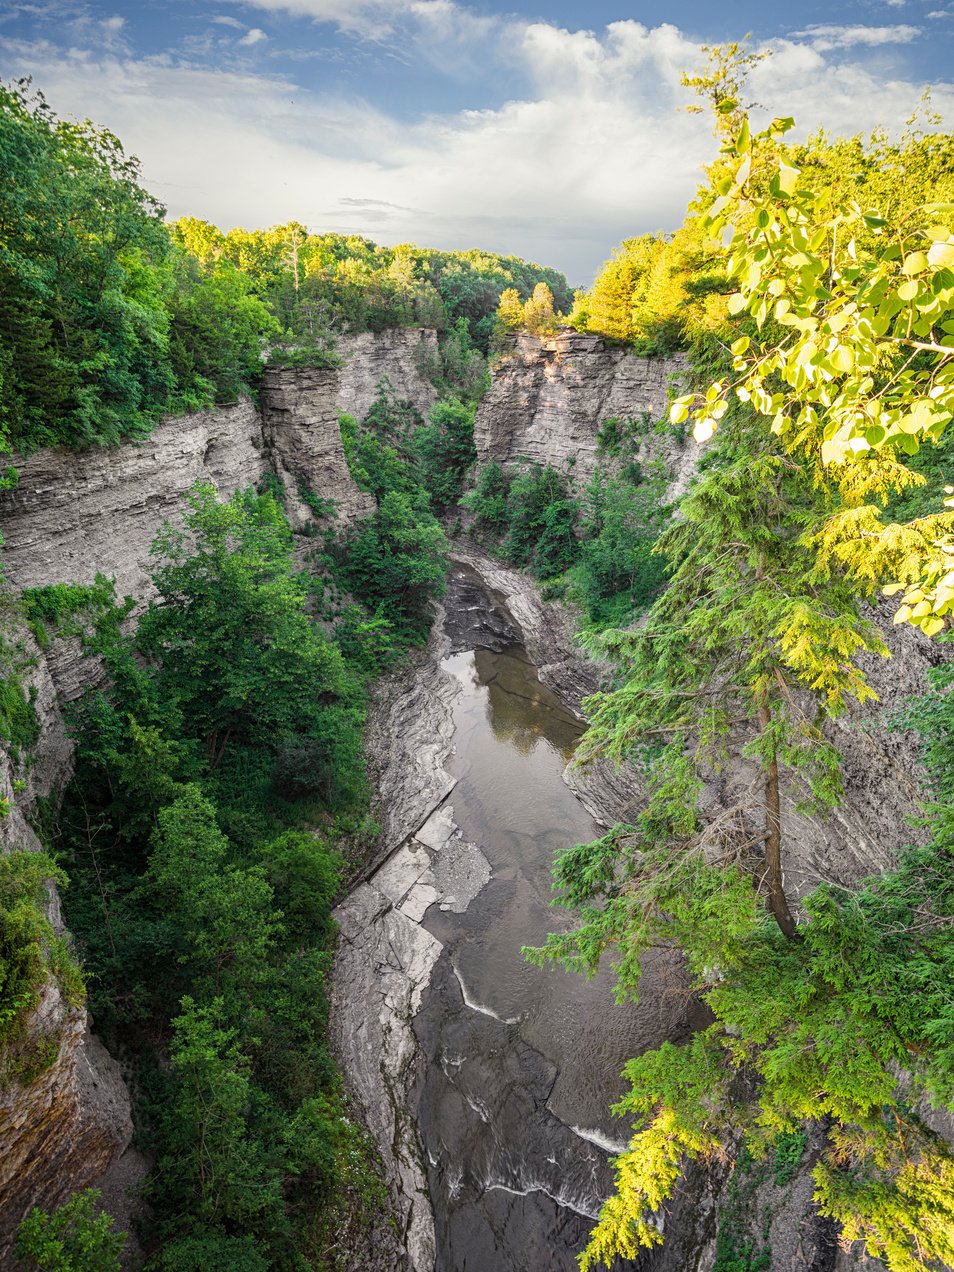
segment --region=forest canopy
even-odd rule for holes
[[[410,325],[436,328],[441,336],[441,357],[428,371],[442,389],[447,381],[459,394],[475,383],[496,324],[498,297],[509,288],[527,300],[544,283],[561,307],[568,308],[572,297],[563,274],[522,260],[478,251],[438,251],[407,244],[390,248],[358,236],[312,233],[296,222],[261,230],[234,229],[226,233],[191,217],[167,226],[162,205],[142,186],[139,160],[126,154],[117,136],[93,124],[62,121],[26,81],[0,87],[0,401],[0,454],[60,444],[78,448],[144,436],[162,414],[233,402],[254,388],[266,360],[325,365],[335,362],[334,345],[338,336]]]

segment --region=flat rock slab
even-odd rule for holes
[[[454,813],[453,806],[445,803],[436,808],[421,828],[415,832],[414,838],[436,852],[441,850],[458,829],[454,820]]]
[[[428,871],[411,890],[399,908],[401,912],[413,922],[420,923],[429,907],[440,899],[440,894],[429,880],[434,877]]]
[[[394,1202],[400,1218],[408,1265],[415,1272],[432,1272],[436,1254],[434,1230],[417,1129],[406,1098],[421,1062],[411,1023],[418,1011],[443,945],[416,922],[392,906],[377,888],[367,884],[359,886],[334,912],[340,931],[332,998],[331,1031],[337,1053],[346,1058],[348,1083],[364,1108],[370,1132],[378,1144],[388,1146],[386,1164]]]
[[[394,904],[398,904],[425,872],[430,868],[431,860],[430,855],[425,847],[412,839],[386,861],[368,882],[379,892]]]

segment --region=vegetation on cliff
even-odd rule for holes
[[[69,1007],[80,1007],[84,1000],[83,980],[61,933],[56,933],[47,915],[50,886],[66,886],[67,876],[46,854],[27,851],[0,853],[0,1091],[13,1082],[30,1083],[56,1059],[59,1051],[62,1016],[55,1012],[41,1029],[31,1019],[41,1000],[41,995],[54,985]]]
[[[375,1188],[361,1131],[349,1117],[326,1041],[332,908],[343,864],[335,843],[345,831],[361,834],[367,793],[362,760],[363,678],[309,615],[307,580],[295,571],[289,526],[273,495],[246,491],[223,503],[208,486],[195,489],[182,531],[165,530],[155,543],[157,592],[132,635],[126,632],[127,605],[101,605],[90,642],[103,659],[107,684],[84,698],[73,723],[78,746],[76,776],[49,831],[72,876],[69,924],[80,942],[97,1026],[138,1065],[141,1140],[156,1162],[147,1186],[152,1221],[146,1239],[152,1268],[332,1266],[330,1233],[363,1207]]]
[[[566,477],[552,468],[529,463],[502,465],[492,460],[476,471],[473,489],[463,497],[462,505],[473,514],[471,532],[509,564],[530,570],[543,581],[545,597],[567,596],[583,608],[588,629],[595,630],[632,620],[657,595],[666,575],[665,561],[653,548],[671,513],[664,503],[667,481],[662,460],[644,468],[637,459],[643,434],[652,430],[652,422],[606,420],[599,439],[599,455],[606,467],[598,467],[583,493],[575,493]]]
[[[818,815],[841,799],[840,759],[824,726],[849,704],[872,696],[855,656],[885,652],[864,603],[888,577],[905,591],[901,618],[937,635],[954,607],[949,515],[937,508],[949,444],[954,246],[949,136],[784,144],[788,120],[753,138],[736,105],[733,59],[717,54],[709,81],[726,144],[691,217],[675,235],[627,240],[570,319],[647,354],[687,349],[693,383],[671,420],[717,436],[675,521],[661,504],[664,476],[640,468],[638,439],[653,421],[604,421],[600,468],[584,492],[551,468],[486,465],[464,503],[500,554],[583,604],[593,645],[615,662],[617,681],[590,701],[591,727],[581,754],[630,758],[641,770],[647,798],[636,820],[559,857],[556,883],[580,925],[528,954],[589,974],[610,953],[623,995],[638,995],[641,954],[660,944],[680,949],[714,1023],[682,1046],[667,1045],[630,1061],[621,1112],[634,1131],[582,1264],[609,1263],[662,1240],[657,1220],[690,1162],[784,1153],[811,1125],[828,1139],[814,1172],[817,1207],[896,1272],[954,1264],[954,1159],[931,1125],[931,1107],[954,1107],[954,844],[951,670],[903,717],[926,741],[925,842],[855,888],[825,882],[797,898],[787,877],[782,782]],[[278,361],[329,363],[339,334],[426,323],[442,330],[440,359],[427,369],[443,393],[426,422],[385,387],[366,418],[341,422],[351,476],[377,503],[367,521],[314,547],[316,574],[297,571],[278,484],[222,502],[207,486],[194,491],[183,532],[167,528],[156,542],[155,592],[134,633],[108,587],[43,589],[23,599],[39,641],[88,628],[107,677],[76,712],[77,777],[45,829],[72,874],[68,920],[80,939],[97,1024],[138,1063],[142,1140],[151,1153],[149,1266],[158,1269],[347,1267],[347,1231],[377,1195],[363,1137],[349,1114],[327,1046],[326,986],[343,839],[367,833],[361,739],[367,679],[424,637],[444,582],[448,547],[438,519],[458,502],[473,458],[473,416],[492,339],[521,325],[545,334],[569,299],[560,276],[508,257],[393,248],[289,226],[226,234],[192,219],[168,229],[115,136],[87,125],[65,125],[22,86],[0,89],[0,162],[12,178],[0,192],[0,450],[56,443],[83,446],[143,435],[161,411],[232,400],[256,381],[267,345]],[[42,911],[44,880],[61,876],[43,855],[0,857],[0,1050],[7,1074],[27,1079],[45,1054],[19,1049],[23,1023],[51,972],[77,1000],[83,989]],[[37,721],[5,649],[0,728],[7,745],[28,745]],[[698,810],[703,783],[727,764],[753,773],[750,789],[712,821]],[[332,590],[349,598],[332,636],[311,615]],[[22,1240],[61,1239],[41,1217]]]
[[[327,978],[334,932],[331,909],[341,887],[343,841],[363,843],[370,834],[362,737],[367,679],[426,635],[447,569],[446,541],[432,508],[453,497],[471,460],[473,410],[456,400],[437,404],[427,425],[385,385],[365,419],[343,424],[354,479],[377,498],[378,510],[349,534],[318,547],[308,570],[297,570],[281,484],[273,479],[222,502],[210,485],[194,488],[181,530],[166,525],[153,544],[155,597],[129,631],[130,602],[116,604],[111,583],[33,589],[23,607],[43,642],[78,633],[103,662],[106,683],[83,697],[71,722],[77,745],[76,774],[57,813],[48,809],[44,830],[72,877],[68,922],[80,946],[97,1028],[136,1066],[140,1142],[156,1163],[146,1182],[149,1268],[347,1268],[356,1226],[374,1216],[381,1194],[361,1129],[349,1116],[327,1040]],[[20,891],[2,888],[5,1033],[0,1042],[12,1056],[57,944],[34,896],[47,874],[65,883],[65,874],[40,854],[0,857]],[[332,637],[311,614],[334,579],[351,597]],[[69,1213],[47,1220],[39,1214],[24,1237],[34,1257],[60,1220],[72,1231]]]
[[[954,1157],[932,1126],[931,1108],[954,1108],[954,1019],[946,990],[954,970],[948,671],[938,673],[935,693],[910,708],[905,723],[925,733],[933,787],[924,793],[929,843],[906,851],[895,867],[852,888],[823,883],[796,900],[785,879],[786,841],[780,802],[781,773],[806,810],[821,810],[841,799],[840,758],[823,728],[850,700],[872,696],[854,657],[883,645],[861,605],[897,566],[880,530],[880,502],[910,496],[920,477],[906,461],[947,422],[948,337],[934,327],[947,313],[947,228],[922,229],[949,210],[936,204],[938,167],[951,138],[911,135],[900,144],[810,141],[796,165],[832,187],[831,203],[801,180],[791,153],[776,151],[786,120],[752,141],[732,93],[733,61],[717,52],[709,82],[726,141],[692,234],[722,229],[728,211],[737,219],[732,243],[708,240],[695,269],[733,282],[710,289],[705,310],[681,306],[694,383],[671,417],[680,426],[694,407],[699,438],[719,432],[677,520],[656,545],[668,563],[669,583],[638,627],[604,632],[597,644],[619,667],[616,686],[590,700],[591,727],[581,754],[628,757],[643,771],[647,799],[636,822],[561,855],[555,871],[563,902],[579,911],[581,926],[528,954],[589,973],[611,952],[623,995],[638,992],[641,954],[660,942],[680,949],[715,1022],[683,1047],[668,1045],[632,1060],[624,1073],[632,1088],[616,1110],[634,1121],[631,1145],[616,1159],[617,1194],[606,1203],[580,1265],[612,1262],[664,1240],[656,1219],[689,1163],[746,1151],[762,1157],[781,1135],[813,1125],[824,1128],[828,1144],[813,1171],[818,1210],[896,1272],[947,1266],[954,1260]],[[909,556],[897,577],[913,586],[902,613],[932,634],[941,630],[950,601],[941,565],[946,519],[887,531]],[[727,764],[737,771],[752,763],[752,788],[712,820],[698,811],[703,783]],[[643,242],[638,271],[611,270],[635,314],[663,248]],[[643,338],[633,325],[612,335]]]

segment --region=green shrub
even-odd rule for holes
[[[95,1189],[88,1189],[75,1195],[51,1213],[35,1207],[19,1226],[14,1254],[30,1272],[119,1272],[125,1235],[112,1230],[113,1220],[106,1212],[95,1210],[101,1194]]]
[[[82,979],[62,939],[57,937],[46,914],[49,881],[65,888],[67,875],[44,853],[17,851],[0,855],[0,1087],[14,1080],[31,1081],[57,1057],[59,1036],[30,1034],[29,1019],[39,1003],[42,989],[52,980],[56,982],[68,1003],[79,1006],[84,996]]]

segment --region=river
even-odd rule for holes
[[[551,966],[540,970],[521,957],[521,946],[542,944],[548,932],[572,927],[572,915],[552,905],[551,870],[555,853],[603,833],[562,776],[581,733],[581,723],[540,679],[506,614],[465,566],[452,573],[437,678],[447,710],[444,765],[450,790],[414,834],[364,886],[377,901],[362,895],[340,919],[350,958],[358,951],[375,972],[392,1017],[380,1036],[354,1013],[350,1045],[357,1069],[371,1083],[379,1056],[405,1080],[403,1097],[386,1074],[392,1119],[377,1130],[378,1139],[401,1144],[402,1191],[413,1198],[413,1267],[448,1272],[570,1272],[612,1184],[611,1155],[625,1147],[626,1126],[608,1112],[625,1088],[619,1073],[627,1058],[680,1032],[683,1013],[669,968],[648,968],[651,992],[639,1006],[615,1004],[609,968],[591,980]],[[430,1200],[432,1235],[423,1240],[422,1206],[425,1190]],[[400,982],[400,970],[413,964],[416,993]],[[421,1154],[426,1181],[410,1179]],[[377,941],[368,935],[369,923],[381,930]]]

